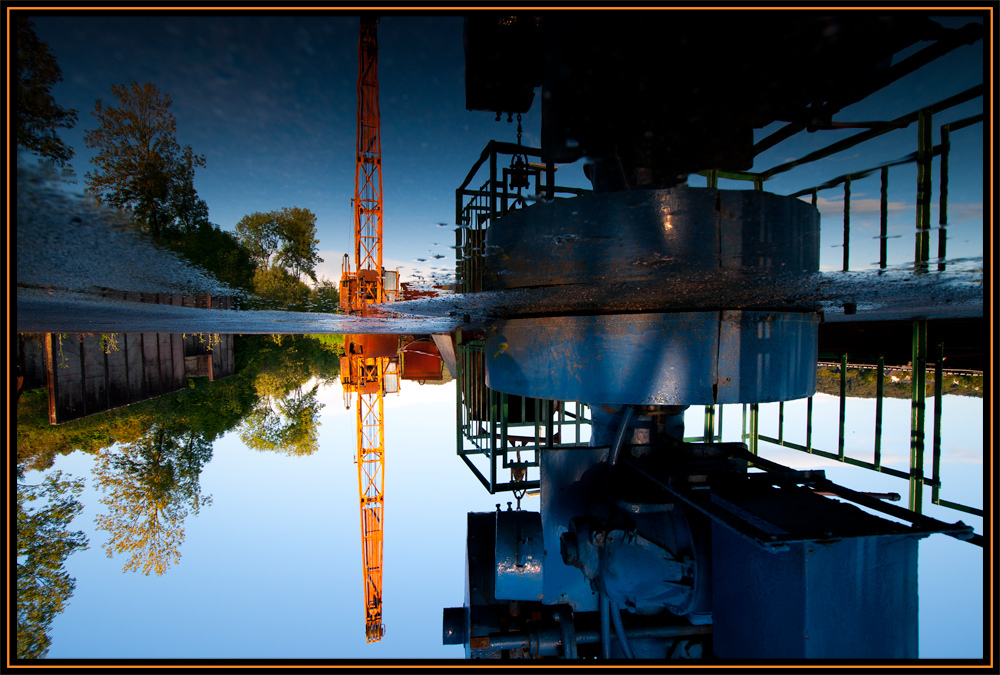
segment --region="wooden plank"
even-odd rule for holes
[[[233,374],[235,369],[234,358],[234,349],[233,334],[226,334],[222,336],[225,346],[224,355],[225,353],[225,369],[224,367],[225,376],[229,376]]]
[[[170,334],[170,339],[171,351],[172,379],[174,386],[174,390],[180,389],[186,386],[184,347],[183,339],[181,334]]]
[[[54,395],[54,405],[50,412],[50,420],[57,424],[81,417],[85,414],[83,390],[83,376],[79,333],[71,334],[53,334],[52,339],[52,352],[53,366],[52,371],[56,385]]]
[[[171,341],[171,337],[169,333],[158,333],[157,337],[159,344],[159,359],[161,390],[161,395],[176,390],[179,386],[174,379],[173,357]]]
[[[209,377],[209,357],[206,355],[197,355],[184,357],[185,371],[187,377]]]
[[[81,343],[84,406],[85,414],[89,415],[108,410],[108,398],[104,348],[101,344],[102,336],[98,334],[83,335]]]
[[[217,380],[225,377],[225,361],[224,348],[221,335],[216,335],[212,338],[218,341],[213,344],[212,354],[213,374],[213,380]]]
[[[47,380],[45,338],[45,334],[20,334],[20,341],[21,347],[23,386],[23,390],[38,388],[46,386]]]
[[[128,402],[134,402],[146,398],[145,388],[144,365],[143,342],[141,333],[125,333],[127,380]]]
[[[113,343],[116,348],[109,348],[105,358],[107,366],[107,380],[108,404],[111,409],[130,403],[127,356],[127,335],[122,333],[113,334]]]
[[[142,333],[143,372],[144,378],[144,394],[142,398],[148,398],[159,396],[162,392],[160,377],[158,334],[154,333]]]
[[[48,395],[48,406],[49,420],[50,424],[57,424],[55,399],[57,388],[57,379],[55,369],[56,365],[54,357],[54,345],[53,334],[47,332],[44,337],[45,341],[45,354],[46,376]]]

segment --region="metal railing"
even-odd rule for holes
[[[456,341],[457,375],[457,453],[490,494],[509,491],[516,494],[539,487],[538,472],[541,452],[544,448],[585,446],[589,443],[589,409],[584,403],[546,400],[507,394],[486,387],[484,341],[463,339],[459,330]]]
[[[848,456],[845,452],[848,353],[839,354],[839,368],[840,380],[837,449],[822,449],[815,447],[813,439],[813,397],[806,398],[806,415],[798,442],[787,439],[783,402],[764,404],[743,404],[743,419],[742,438],[752,454],[757,455],[762,443],[788,448],[895,477],[908,482],[908,509],[918,514],[924,511],[924,486],[931,487],[931,504],[978,517],[984,517],[984,508],[942,499],[941,492],[943,485],[941,467],[943,449],[942,434],[943,367],[945,348],[943,344],[936,345],[933,365],[933,416],[931,438],[931,473],[926,475],[925,417],[927,398],[926,374],[928,367],[927,321],[913,321],[910,430],[908,454],[909,466],[904,469],[886,466],[883,462],[883,416],[885,365],[883,355],[877,355],[874,436],[871,461]],[[778,407],[777,436],[761,434],[759,425],[761,405]],[[982,547],[983,536],[977,535],[969,541]]]
[[[752,182],[756,190],[763,190],[767,181],[778,175],[847,150],[885,134],[917,124],[916,151],[905,156],[879,163],[866,169],[846,173],[816,185],[793,192],[790,197],[811,196],[811,203],[816,207],[819,192],[839,188],[843,189],[843,250],[842,271],[850,271],[851,199],[852,183],[879,172],[880,178],[880,241],[879,269],[887,268],[888,210],[889,168],[913,164],[917,166],[915,241],[913,262],[916,271],[926,271],[930,260],[932,183],[932,162],[934,157],[940,157],[940,170],[937,269],[943,271],[946,267],[948,212],[949,153],[951,149],[951,133],[984,122],[983,112],[938,126],[940,144],[933,145],[932,128],[933,116],[985,95],[985,86],[980,84],[941,101],[886,122],[870,122],[869,129],[821,148],[802,157],[759,172],[702,171],[698,174],[706,177],[708,187],[718,187],[719,178]]]
[[[486,227],[512,210],[523,208],[531,201],[538,199],[549,200],[584,194],[589,191],[580,188],[562,187],[555,184],[556,165],[551,162],[531,162],[529,158],[541,159],[541,149],[490,140],[456,192],[456,290],[463,293],[483,291]],[[488,175],[478,188],[470,188],[482,169],[488,162]],[[500,157],[511,157],[510,166],[500,166]]]

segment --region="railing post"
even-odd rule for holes
[[[839,414],[838,458],[840,461],[844,461],[845,453],[844,449],[845,441],[846,403],[846,385],[847,353],[841,354],[840,377],[840,391]]]
[[[923,474],[924,433],[926,356],[927,321],[922,319],[913,322],[911,393],[911,438],[909,496],[909,508],[919,514],[922,509]]]
[[[843,226],[843,271],[849,271],[849,266],[850,227],[850,210],[851,180],[849,176],[845,178],[844,187],[844,203]]]
[[[944,347],[943,343],[939,343],[935,360],[934,409],[932,457],[932,475],[933,479],[932,494],[932,502],[937,503],[939,499],[940,485],[941,432],[942,413],[943,373]]]
[[[888,204],[888,167],[881,167],[881,186],[880,209],[880,260],[879,265],[880,269],[885,269],[887,265],[887,226]]]
[[[495,144],[492,140],[489,145],[490,153],[489,200],[489,222],[492,223],[495,221],[497,214],[497,186],[496,182],[497,174],[497,152]]]
[[[914,264],[917,269],[925,271],[929,256],[930,216],[931,184],[931,165],[933,154],[933,143],[931,133],[932,116],[929,110],[921,110],[918,115],[917,194],[916,217],[916,231]]]
[[[813,398],[811,395],[807,400],[806,436],[806,451],[812,455],[812,443],[811,445],[812,434]]]
[[[874,461],[876,468],[881,468],[881,451],[882,429],[883,400],[884,396],[884,356],[879,354],[877,363],[876,386],[875,434]]]
[[[946,245],[948,182],[948,165],[950,146],[950,126],[946,124],[941,127],[940,177],[939,200],[939,222],[938,245],[938,271],[945,271]]]

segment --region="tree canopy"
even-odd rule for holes
[[[201,507],[211,503],[211,496],[201,496],[199,478],[203,465],[212,457],[212,443],[202,435],[190,432],[178,433],[167,424],[160,423],[153,426],[138,442],[116,446],[99,452],[94,472],[96,483],[106,495],[100,500],[108,509],[107,513],[98,515],[96,521],[98,529],[106,530],[110,536],[104,547],[109,558],[116,553],[129,555],[122,570],[161,574],[180,559],[180,546],[184,538],[183,521],[189,513],[198,513]]]
[[[16,601],[17,609],[17,657],[24,660],[45,657],[51,642],[48,632],[55,616],[64,610],[75,589],[75,580],[65,570],[65,562],[74,551],[87,549],[88,540],[82,531],[69,531],[70,522],[83,508],[78,498],[84,487],[83,479],[63,479],[61,472],[54,472],[46,476],[40,485],[25,484],[23,471],[19,468],[17,474],[17,502],[16,525],[17,547]]]
[[[318,256],[318,240],[316,236],[316,216],[310,210],[296,207],[285,207],[265,213],[254,212],[241,219],[234,229],[238,240],[248,250],[261,271],[269,271],[275,266],[280,267],[297,280],[304,274],[316,282],[315,266],[324,260]]]
[[[64,108],[56,103],[51,94],[52,87],[62,80],[62,72],[48,44],[38,38],[30,19],[20,15],[16,19],[16,65],[17,69],[15,131],[16,144],[35,152],[63,167],[74,155],[73,149],[64,143],[56,134],[57,128],[73,128],[78,118],[76,110]]]
[[[204,155],[195,155],[190,146],[181,148],[176,138],[176,121],[169,109],[172,104],[170,96],[161,92],[151,83],[132,82],[128,85],[111,85],[116,105],[106,105],[98,98],[93,115],[99,124],[97,129],[84,132],[86,147],[98,150],[92,161],[95,169],[85,175],[86,190],[100,201],[130,213],[143,229],[157,236],[170,228],[188,230],[208,221],[208,209],[204,201],[197,197],[193,184],[195,167],[205,167]]]

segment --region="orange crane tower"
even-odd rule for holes
[[[382,422],[385,373],[388,359],[384,357],[366,357],[361,354],[350,354],[343,359],[341,375],[344,387],[345,405],[349,408],[351,395],[357,393],[357,442],[356,459],[359,489],[363,562],[363,582],[365,602],[365,630],[368,643],[378,641],[385,632],[381,617],[382,595],[382,549],[383,537],[382,526],[384,499],[384,431]]]
[[[370,305],[382,303],[384,296],[384,270],[382,266],[382,238],[383,216],[380,134],[380,117],[378,97],[376,16],[363,16],[360,23],[356,161],[356,188],[353,202],[354,218],[354,271],[351,270],[349,254],[344,255],[340,293],[340,304],[343,311],[353,314],[364,314]]]
[[[345,405],[349,406],[351,393],[357,393],[357,463],[360,504],[366,637],[369,643],[381,640],[385,630],[382,620],[382,588],[384,477],[385,459],[384,448],[383,400],[390,368],[395,372],[389,358],[361,335],[358,340],[349,340],[342,365]],[[347,313],[365,315],[369,306],[383,302],[384,272],[382,265],[382,199],[380,121],[378,97],[376,16],[362,16],[360,23],[355,196],[353,200],[354,222],[354,272],[351,271],[349,255],[344,255],[340,296],[340,307]],[[389,352],[395,354],[395,346]]]
[[[356,458],[360,503],[366,636],[369,643],[380,640],[385,630],[382,621],[382,563],[385,450],[384,445],[383,394],[399,392],[398,356],[398,337],[393,335],[347,335],[345,339],[345,354],[341,359],[341,381],[344,393],[345,406],[349,409],[352,396],[357,395],[357,451]]]

